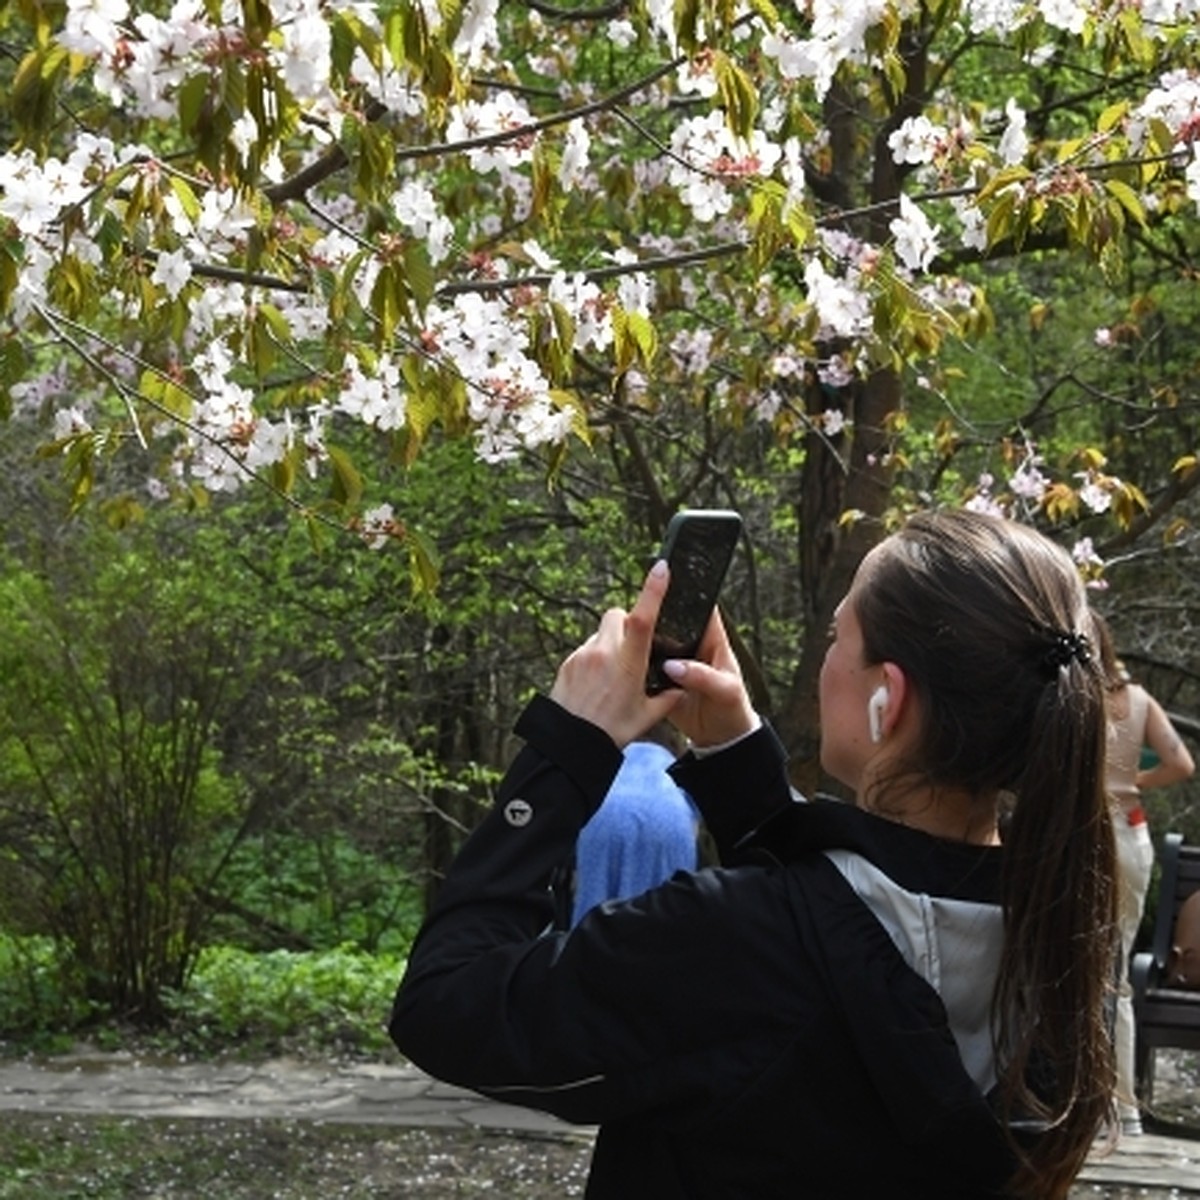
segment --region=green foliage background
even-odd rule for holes
[[[1073,481],[1092,463],[1131,483],[1122,523],[1087,511],[1071,495],[1026,515],[1067,544],[1091,536],[1110,563],[1094,603],[1110,618],[1125,661],[1196,737],[1200,732],[1200,572],[1196,571],[1197,323],[1197,222],[1175,188],[1150,227],[1121,197],[1134,166],[1112,163],[1103,187],[1052,209],[1046,248],[1032,237],[1036,201],[996,203],[990,257],[948,251],[930,270],[987,291],[960,338],[912,300],[885,261],[873,354],[895,372],[897,401],[850,432],[819,437],[812,421],[830,407],[859,418],[865,396],[817,382],[775,380],[766,366],[777,351],[826,354],[804,302],[797,250],[836,209],[862,209],[846,231],[875,235],[884,216],[869,182],[875,138],[901,115],[886,71],[837,93],[845,157],[809,165],[829,194],[786,231],[770,188],[756,192],[755,245],[698,275],[676,265],[658,272],[655,322],[626,320],[610,363],[573,356],[563,330],[541,326],[537,349],[554,384],[573,388],[588,417],[572,455],[480,465],[463,433],[463,379],[414,355],[408,429],[394,437],[337,429],[330,478],[307,479],[302,451],[234,498],[176,486],[174,509],[159,505],[145,485],[165,464],[139,452],[129,413],[151,432],[190,406],[171,373],[199,282],[168,304],[154,289],[140,237],[174,238],[161,195],[129,173],[104,179],[97,205],[114,200],[136,237],[111,213],[99,233],[102,269],[69,254],[53,273],[51,301],[119,346],[133,338],[151,365],[123,390],[97,366],[109,431],[51,446],[15,413],[9,386],[70,360],[58,331],[4,333],[0,354],[0,806],[0,1036],[46,1036],[113,1019],[170,1028],[202,1049],[227,1040],[277,1044],[292,1029],[376,1049],[381,1016],[423,906],[512,753],[512,719],[609,605],[628,601],[671,513],[680,506],[739,508],[748,530],[724,598],[757,704],[800,741],[817,733],[807,700],[845,527],[839,525],[857,444],[874,439],[858,467],[877,472],[883,501],[869,516],[883,530],[916,506],[964,502],[988,474],[1001,494],[1031,443],[1054,476]],[[539,164],[535,211],[524,224],[499,186],[453,158],[433,164],[449,216],[466,230],[474,213],[494,208],[507,240],[482,247],[502,258],[534,233],[572,266],[595,267],[605,250],[696,233],[689,212],[636,183],[635,160],[659,158],[675,115],[650,104],[634,108],[650,137],[608,112],[601,189],[566,194],[547,182],[554,144]],[[366,313],[344,278],[313,268],[318,290],[347,322],[311,347],[286,345],[279,310],[263,302],[235,339],[241,380],[260,391],[267,411],[319,399],[347,353],[386,349],[435,282],[419,238],[382,277]],[[1016,94],[1067,155],[1113,98],[1089,82],[1151,53],[1148,42],[1082,47],[1063,66],[1035,74],[1010,46],[982,40],[950,47],[948,88],[975,98],[983,126]],[[49,42],[17,46],[29,24],[46,34],[61,5],[0,6],[14,101],[0,118],[11,142],[51,147],[62,131],[56,88],[75,119],[99,130],[126,117],[90,92]],[[227,135],[235,108],[262,106],[263,77],[231,55],[212,78],[195,76],[179,99],[181,122],[120,132],[258,187],[257,160],[239,161]],[[662,61],[644,42],[620,57],[604,37],[585,38],[569,71],[521,12],[505,28],[524,88],[560,103],[556,73],[615,90]],[[361,200],[367,239],[384,234],[400,141],[359,114],[349,118],[326,197]],[[248,239],[244,267],[292,274],[316,231],[272,218]],[[373,553],[352,532],[355,513],[394,500],[406,524],[397,545]],[[1155,827],[1200,836],[1195,784],[1148,798]],[[711,364],[697,376],[674,362],[669,341],[677,331],[711,334]],[[814,128],[829,115],[797,89],[783,120]],[[0,247],[0,292],[11,292],[22,248],[11,238]],[[750,412],[770,386],[787,394],[770,424]],[[653,374],[653,394],[638,396],[622,374],[634,362]],[[445,46],[423,39],[421,69],[439,79]],[[356,34],[340,15],[338,71],[346,71]],[[286,102],[270,137],[287,144],[298,109]],[[754,101],[725,73],[735,124]],[[140,321],[107,306],[112,291],[138,306]],[[207,111],[208,87],[221,86],[230,104]],[[1090,80],[1067,104],[1071,66]],[[181,168],[168,186],[197,202]],[[943,96],[919,97],[935,115]]]

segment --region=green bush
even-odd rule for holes
[[[18,1049],[61,1050],[78,1040],[89,1040],[111,1049],[133,1042],[162,1053],[252,1056],[285,1052],[306,1056],[376,1056],[390,1047],[385,1025],[405,960],[399,954],[368,954],[349,945],[323,951],[255,953],[225,945],[203,950],[186,987],[165,993],[166,1026],[152,1034],[131,1031],[80,1000],[81,991],[70,981],[70,966],[49,938],[0,934],[0,1036]]]
[[[220,942],[242,944],[248,949],[299,948],[278,940],[272,945],[256,945],[256,939],[268,940],[282,931],[311,943],[303,948],[317,950],[352,944],[367,952],[397,952],[409,945],[422,917],[422,890],[409,868],[389,860],[384,854],[360,848],[343,832],[335,830],[299,833],[271,832],[248,837],[234,850],[222,872],[222,892],[237,905],[237,912],[220,920]]]
[[[318,952],[275,951],[260,955],[224,945],[203,950],[186,988],[167,997],[169,1038],[181,1048],[204,1053],[271,1053],[283,1050],[305,1054],[376,1054],[389,1046],[385,1024],[405,960],[396,954],[367,954],[349,945]]]
[[[15,937],[0,934],[0,1037],[52,1047],[55,1034],[63,1034],[86,1024],[95,1017],[96,1007],[83,998],[83,990],[72,976],[72,967],[52,938],[44,936]]]

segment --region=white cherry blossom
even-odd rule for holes
[[[1049,25],[1075,35],[1082,32],[1087,21],[1089,9],[1081,0],[1038,0],[1038,9],[1044,19]]]
[[[894,247],[896,255],[910,271],[925,271],[939,250],[938,234],[921,209],[905,194],[899,196],[900,215],[888,224],[894,239]]]
[[[176,300],[193,275],[193,268],[183,249],[159,253],[151,277],[152,282],[164,288],[171,300]]]
[[[280,47],[276,52],[276,61],[280,65],[285,83],[294,95],[303,99],[311,99],[324,95],[328,89],[332,48],[332,31],[317,2],[313,0],[280,24]]]
[[[129,7],[125,0],[68,0],[65,25],[60,37],[60,42],[69,49],[85,55],[112,55],[121,36],[120,25],[128,17]]]
[[[1029,141],[1026,129],[1026,113],[1013,97],[1007,101],[1005,111],[1008,121],[1000,140],[997,151],[1002,161],[1007,165],[1014,165],[1023,161],[1028,153]]]
[[[805,281],[809,302],[817,312],[822,328],[837,337],[856,337],[867,332],[871,319],[871,307],[868,295],[850,282],[830,276],[818,260],[812,258],[805,268]]]
[[[977,35],[989,33],[1011,34],[1029,21],[1030,7],[1026,0],[967,0],[964,9],[971,32]]]
[[[360,523],[360,534],[370,549],[381,550],[400,530],[393,506],[385,503],[366,510],[363,514]]]
[[[586,126],[582,120],[576,119],[569,123],[564,141],[562,158],[559,170],[559,183],[564,191],[569,191],[583,181],[587,171],[591,138]]]
[[[888,145],[897,164],[920,164],[932,162],[941,144],[946,139],[947,131],[942,127],[936,126],[924,115],[906,118],[899,127],[888,136]]]
[[[531,124],[533,119],[524,103],[508,91],[501,91],[486,102],[468,100],[453,109],[447,126],[446,139],[451,143],[469,140],[520,129]],[[530,133],[488,146],[468,150],[468,159],[473,169],[481,174],[507,167],[523,165],[531,161],[535,137]]]
[[[619,49],[626,50],[635,43],[637,35],[633,25],[627,19],[615,19],[609,21],[605,29],[606,36],[611,43]]]

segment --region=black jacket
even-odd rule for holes
[[[685,875],[630,901],[600,906],[569,934],[552,929],[551,881],[619,768],[621,753],[602,731],[540,697],[524,712],[516,730],[527,742],[501,784],[495,807],[463,847],[412,950],[389,1025],[398,1049],[435,1077],[600,1128],[586,1195],[593,1200],[769,1200],[773,1198],[960,1200],[999,1196],[1014,1166],[1000,1127],[980,1090],[965,1073],[939,995],[907,965],[886,931],[821,849],[845,848],[864,856],[907,889],[991,903],[998,891],[999,851],[940,841],[835,801],[796,802],[787,784],[782,748],[768,727],[711,758],[686,757],[671,771],[696,801],[726,865]]]

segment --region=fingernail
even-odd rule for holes
[[[658,559],[651,568],[650,575],[656,578],[660,578],[667,574],[668,570],[668,565],[665,559]]]
[[[687,674],[688,668],[686,661],[669,659],[662,662],[662,668],[663,672],[673,679],[678,680],[682,679]]]

